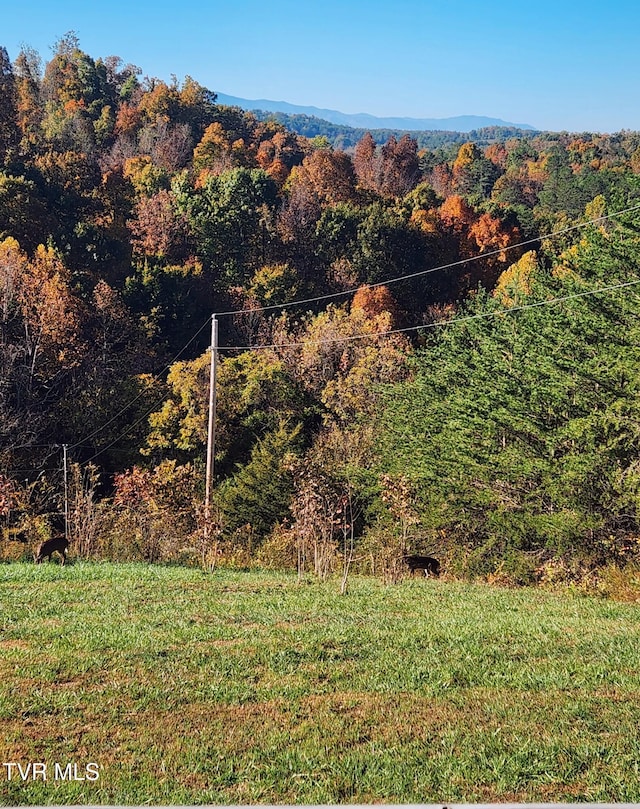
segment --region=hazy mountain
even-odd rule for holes
[[[364,113],[346,114],[335,110],[316,108],[318,107],[296,105],[281,101],[273,101],[265,99],[250,100],[224,94],[218,93],[218,102],[227,105],[237,106],[247,110],[261,110],[269,112],[281,112],[289,114],[302,114],[319,118],[335,124],[368,129],[389,129],[415,131],[426,130],[441,130],[459,132],[467,132],[485,127],[508,127],[529,130],[536,129],[528,124],[519,124],[488,117],[467,115],[440,119],[399,117],[378,117]]]

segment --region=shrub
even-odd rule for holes
[[[262,567],[273,570],[296,570],[298,558],[297,539],[294,531],[281,525],[277,525],[259,548],[256,557],[257,563]]]

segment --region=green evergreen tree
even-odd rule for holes
[[[246,526],[250,527],[251,534],[260,542],[273,527],[287,515],[293,491],[292,476],[287,467],[287,456],[299,450],[301,431],[300,424],[292,429],[282,422],[278,428],[268,433],[254,446],[248,463],[239,467],[235,475],[227,481],[220,491],[218,503],[222,513],[225,532],[230,535]]]
[[[498,297],[480,293],[451,326],[445,327],[415,359],[415,378],[390,390],[384,414],[381,447],[385,471],[406,473],[420,486],[422,518],[426,528],[445,531],[450,538],[491,554],[503,554],[509,550],[591,553],[603,535],[634,522],[637,499],[636,449],[639,438],[637,393],[640,365],[638,318],[640,303],[632,287],[584,296],[598,288],[640,279],[640,246],[635,235],[606,235],[597,231],[559,260],[552,272],[538,271],[529,292],[522,294],[518,304],[541,305],[500,315],[505,306]],[[575,295],[559,304],[550,300]]]

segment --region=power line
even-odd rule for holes
[[[105,423],[83,438],[72,444],[68,445],[68,449],[75,449],[98,434],[103,430],[114,422],[147,392],[143,390]],[[168,371],[171,367],[194,341],[210,322],[209,318],[197,331],[167,365],[151,379],[151,383],[155,382]]]
[[[406,275],[366,285],[369,289],[389,285],[444,270],[464,265],[477,260],[490,257],[564,235],[572,231],[640,210],[640,204],[572,225],[552,233],[525,240],[518,243],[463,259]],[[464,317],[446,321],[401,329],[396,329],[374,334],[367,333],[320,341],[306,341],[306,344],[318,345],[406,333],[442,326],[463,320],[469,320],[481,317],[493,316],[503,312],[493,312]],[[318,302],[356,293],[360,287],[324,295],[261,307],[217,313],[217,317],[284,309],[306,304]],[[114,422],[144,395],[145,391],[142,391],[106,422],[89,434],[68,446],[68,450],[75,449],[97,435]],[[110,449],[164,401],[164,396],[107,446],[93,455],[88,462]],[[168,364],[152,378],[152,382],[157,381],[180,357],[210,323],[210,318],[203,324]],[[561,302],[569,299],[621,287],[613,286],[561,298],[548,302],[540,302],[512,308],[502,313],[507,313],[542,305]],[[220,346],[221,350],[250,350],[274,348],[296,347],[303,344],[298,343],[244,346]],[[628,286],[639,282],[631,282],[621,286]]]
[[[67,450],[77,449],[114,422],[144,395],[146,391],[143,390],[131,400],[106,422],[87,435],[72,444],[67,444]],[[210,322],[210,317],[195,333],[166,366],[151,379],[151,384],[164,375],[195,340]],[[133,428],[151,413],[165,398],[161,398],[140,418],[123,433],[109,445],[88,459],[87,463],[113,446]],[[62,448],[63,444],[31,444],[8,447],[12,451],[17,449],[52,448],[58,449]]]
[[[304,347],[306,345],[321,345],[339,343],[361,339],[369,339],[447,326],[462,322],[508,314],[515,312],[557,304],[571,300],[633,286],[640,284],[640,278],[636,280],[571,294],[551,299],[515,306],[509,308],[477,313],[421,325],[371,333],[371,332],[320,340],[306,340],[289,343],[280,343],[246,346],[221,346],[220,348],[226,350],[251,350]]]
[[[571,300],[622,289],[640,284],[640,279],[635,280],[549,299],[498,310],[477,313],[423,325],[391,330],[384,332],[360,334],[324,340],[265,345],[226,347],[219,347],[229,350],[255,350],[294,347],[300,348],[306,345],[321,345],[345,342],[359,339],[387,337],[392,335],[448,326],[458,323],[502,315],[545,306],[556,305]],[[146,418],[164,401],[163,397],[157,401],[138,419],[108,445],[97,452],[85,462],[88,463],[110,449]]]
[[[63,445],[49,443],[39,444],[33,443],[35,444],[10,445],[12,446],[7,447],[7,450],[29,449],[44,448],[59,448]]]
[[[96,452],[96,453],[86,460],[85,463],[89,463],[100,455],[109,450],[139,424],[143,421],[162,404],[165,400],[164,396],[155,401],[153,405],[140,417],[126,428],[122,433],[109,444]]]
[[[461,266],[478,260],[483,259],[564,235],[578,229],[599,223],[626,214],[640,210],[640,204],[606,214],[599,217],[572,225],[555,232],[528,239],[517,243],[438,266],[382,281],[364,285],[369,289],[386,286],[444,270]],[[361,286],[342,291],[304,299],[299,299],[285,303],[262,306],[239,310],[216,313],[218,317],[243,314],[251,314],[319,302],[357,293]]]
[[[5,470],[7,474],[15,475],[16,474],[21,473],[38,472],[39,474],[45,472],[58,472],[62,473],[63,470],[59,467],[50,467],[46,468],[38,467],[30,467],[28,468],[13,468]]]

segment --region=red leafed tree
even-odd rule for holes
[[[430,184],[438,195],[442,197],[448,197],[452,192],[454,183],[453,176],[450,168],[446,162],[435,166],[432,170],[429,176],[429,180]]]
[[[420,174],[417,153],[417,141],[408,135],[404,135],[398,142],[393,136],[381,149],[381,158],[379,188],[380,192],[385,196],[396,198],[405,196],[418,182]]]
[[[375,191],[384,196],[394,198],[403,197],[417,185],[420,175],[416,141],[408,135],[404,135],[399,141],[393,136],[379,149],[370,133],[366,133],[355,147],[353,164],[359,185],[363,188]]]
[[[151,197],[142,197],[136,204],[136,217],[128,223],[133,236],[132,240],[135,253],[144,257],[151,257],[168,261],[178,261],[185,256],[187,236],[187,226],[186,219],[176,211],[172,194],[168,191],[162,190]]]

